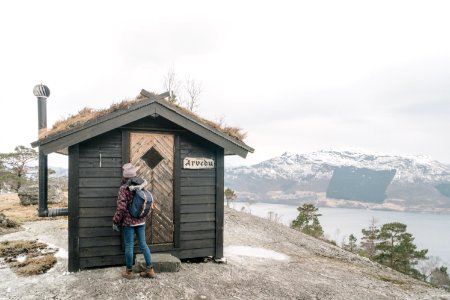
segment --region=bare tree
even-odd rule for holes
[[[237,197],[237,195],[235,191],[229,188],[226,188],[224,191],[224,195],[226,199],[227,205],[227,207],[231,207],[229,205],[229,203],[234,201]]]
[[[430,256],[427,260],[420,262],[417,269],[422,273],[425,278],[426,281],[428,281],[433,271],[434,270],[439,267],[440,261],[441,261],[439,257],[435,256]]]
[[[271,211],[269,211],[267,215],[267,219],[270,221],[277,223],[281,223],[281,215],[278,214],[278,213]]]
[[[253,198],[250,197],[248,198],[247,199],[248,212],[251,214],[251,206],[256,203],[258,202]]]
[[[201,83],[195,80],[190,77],[187,77],[185,81],[185,85],[184,85],[187,96],[186,102],[186,106],[189,110],[194,112],[198,107],[199,105],[199,99],[202,92],[202,87]]]
[[[199,100],[203,90],[202,85],[200,82],[194,79],[189,76],[188,75],[184,81],[185,82],[181,82],[176,75],[175,68],[172,66],[167,72],[163,79],[163,89],[169,93],[169,97],[168,101],[171,103],[184,106],[188,109],[193,112],[198,108],[199,104]]]
[[[178,92],[180,84],[175,72],[175,68],[171,67],[167,72],[165,78],[164,76],[163,86],[165,90],[169,92],[169,102],[171,103],[178,104],[179,102],[177,98],[176,99],[176,95]]]

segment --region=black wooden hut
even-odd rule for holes
[[[224,192],[224,155],[238,155],[245,158],[253,149],[210,123],[163,99],[163,95],[157,95],[141,90],[140,99],[125,107],[119,108],[97,118],[39,139],[31,145],[38,146],[42,157],[54,152],[69,154],[69,202],[68,206],[69,229],[69,272],[93,267],[121,265],[125,262],[121,235],[112,230],[112,217],[115,212],[118,188],[120,184],[123,163],[131,162],[138,167],[138,175],[145,178],[156,195],[156,208],[148,222],[146,236],[152,252],[170,253],[179,258],[188,258],[212,256],[216,258],[223,258]],[[40,188],[47,188],[40,184]]]

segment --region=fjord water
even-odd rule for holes
[[[450,267],[450,215],[438,214],[401,212],[372,210],[339,208],[331,208],[319,207],[319,213],[323,215],[318,218],[321,224],[326,238],[336,241],[338,245],[341,245],[342,240],[352,234],[360,241],[362,228],[368,228],[373,217],[375,218],[377,227],[386,223],[395,222],[399,222],[407,225],[407,231],[415,237],[415,243],[418,250],[424,249],[428,249],[428,256],[436,256],[440,258],[440,263]],[[232,204],[234,209],[240,210],[244,207],[246,212],[250,211],[254,215],[267,218],[269,211],[279,215],[281,223],[287,225],[298,216],[297,206],[289,205],[262,203],[257,203],[249,205],[245,202],[236,202]]]

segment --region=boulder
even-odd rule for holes
[[[2,213],[0,213],[0,227],[7,227],[8,221],[8,220],[4,214]]]
[[[38,198],[39,191],[39,187],[37,183],[31,183],[33,184],[28,184],[21,187],[18,192],[18,196],[22,205],[38,205],[39,196]],[[49,184],[48,197],[48,203],[50,204],[55,203],[59,203],[63,202],[64,198],[64,194],[61,188],[53,184]]]
[[[18,227],[19,225],[18,223],[9,219],[2,213],[0,213],[0,227],[5,228],[11,228]]]
[[[181,268],[181,261],[176,257],[170,254],[164,253],[156,253],[152,255],[152,265],[156,273],[165,272],[178,272]],[[146,266],[145,259],[143,254],[136,254],[135,264],[133,270],[136,272],[140,272],[144,270]]]

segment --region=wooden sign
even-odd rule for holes
[[[199,158],[185,157],[183,161],[183,168],[186,169],[213,169],[214,167],[214,161],[213,159],[205,158]]]

